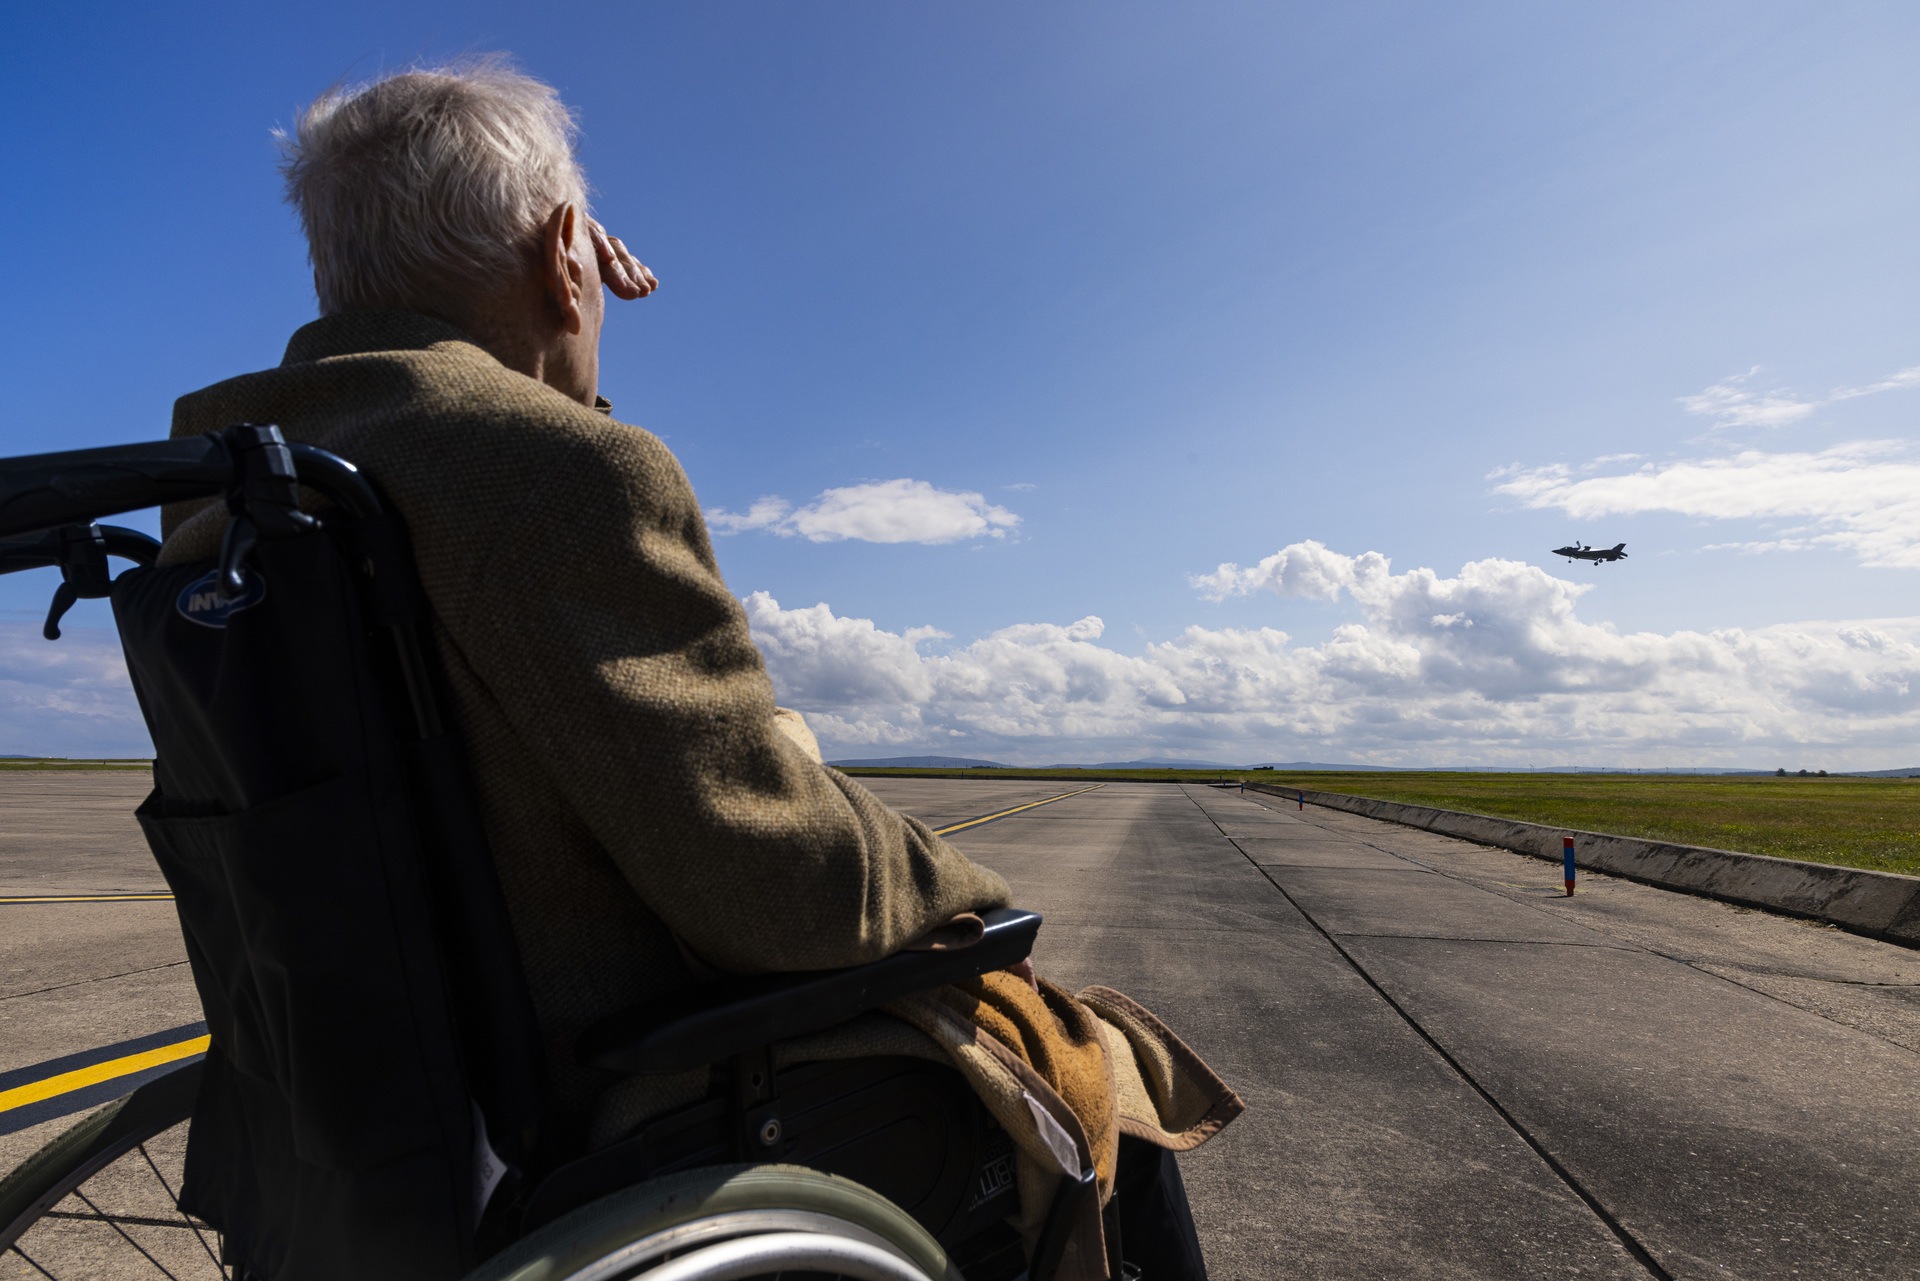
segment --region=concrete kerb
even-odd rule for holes
[[[1502,818],[1249,781],[1247,789],[1291,800],[1300,794],[1309,803],[1559,862],[1563,836],[1575,837],[1577,865],[1643,883],[1819,921],[1909,947],[1920,948],[1920,877],[1916,877],[1540,825]]]

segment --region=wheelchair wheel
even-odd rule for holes
[[[795,1165],[709,1167],[662,1177],[600,1199],[531,1234],[468,1276],[467,1281],[732,1281],[803,1274],[861,1281],[963,1281],[935,1240],[907,1214],[885,1198],[850,1180]]]
[[[227,1278],[216,1232],[179,1210],[178,1195],[187,1129],[200,1076],[197,1062],[166,1074],[94,1112],[48,1143],[0,1181],[0,1277],[93,1278],[150,1276]]]

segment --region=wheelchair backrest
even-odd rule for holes
[[[155,744],[155,790],[137,815],[172,889],[212,1039],[189,1141],[182,1205],[224,1231],[233,1260],[279,1281],[341,1277],[454,1278],[470,1267],[476,1221],[503,1173],[523,1164],[536,1141],[543,1096],[535,1028],[511,932],[453,738],[440,721],[435,673],[422,638],[428,619],[399,524],[348,464],[250,427],[207,440],[200,481],[179,480],[182,441],[165,444],[172,480],[126,481],[161,445],[50,456],[0,462],[0,535],[55,513],[64,523],[187,496],[225,497],[235,519],[219,562],[130,569],[111,582],[111,600],[134,687]],[[295,469],[332,501],[316,523],[292,504]]]

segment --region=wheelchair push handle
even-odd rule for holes
[[[221,494],[233,470],[229,449],[218,436],[201,437],[24,456],[0,462],[0,538],[58,526],[87,524],[99,518],[170,502]]]
[[[288,538],[320,527],[320,520],[300,509],[297,488],[308,485],[354,517],[376,517],[382,509],[373,488],[353,465],[327,451],[303,444],[289,444],[275,425],[240,424],[202,437],[43,454],[0,461],[0,574],[49,567],[63,571],[42,632],[48,641],[60,638],[59,622],[76,602],[109,596],[113,579],[106,558],[116,555],[146,567],[156,563],[160,543],[137,530],[93,523],[100,517],[163,504],[224,496],[231,517],[219,555],[218,590],[230,595],[244,588],[247,560],[260,539]]]
[[[290,516],[292,479],[317,491],[355,516],[371,516],[382,508],[371,486],[353,464],[314,446],[286,442],[277,427],[245,424],[203,436],[24,456],[0,460],[0,540],[68,525],[85,525],[108,516],[170,503],[230,495],[229,510],[246,511],[268,537],[306,529],[306,523]],[[291,458],[291,473],[281,460]]]

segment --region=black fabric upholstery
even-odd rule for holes
[[[190,1133],[182,1206],[222,1229],[235,1262],[280,1281],[332,1278],[453,1278],[468,1267],[474,1211],[473,1104],[449,1002],[449,977],[438,953],[435,901],[427,881],[408,758],[423,757],[388,715],[393,694],[370,639],[348,557],[333,536],[315,534],[259,547],[253,562],[265,596],[216,627],[190,620],[187,602],[209,565],[130,570],[115,583],[114,606],[129,667],[156,746],[155,789],[138,816],[173,891],[213,1042]]]

